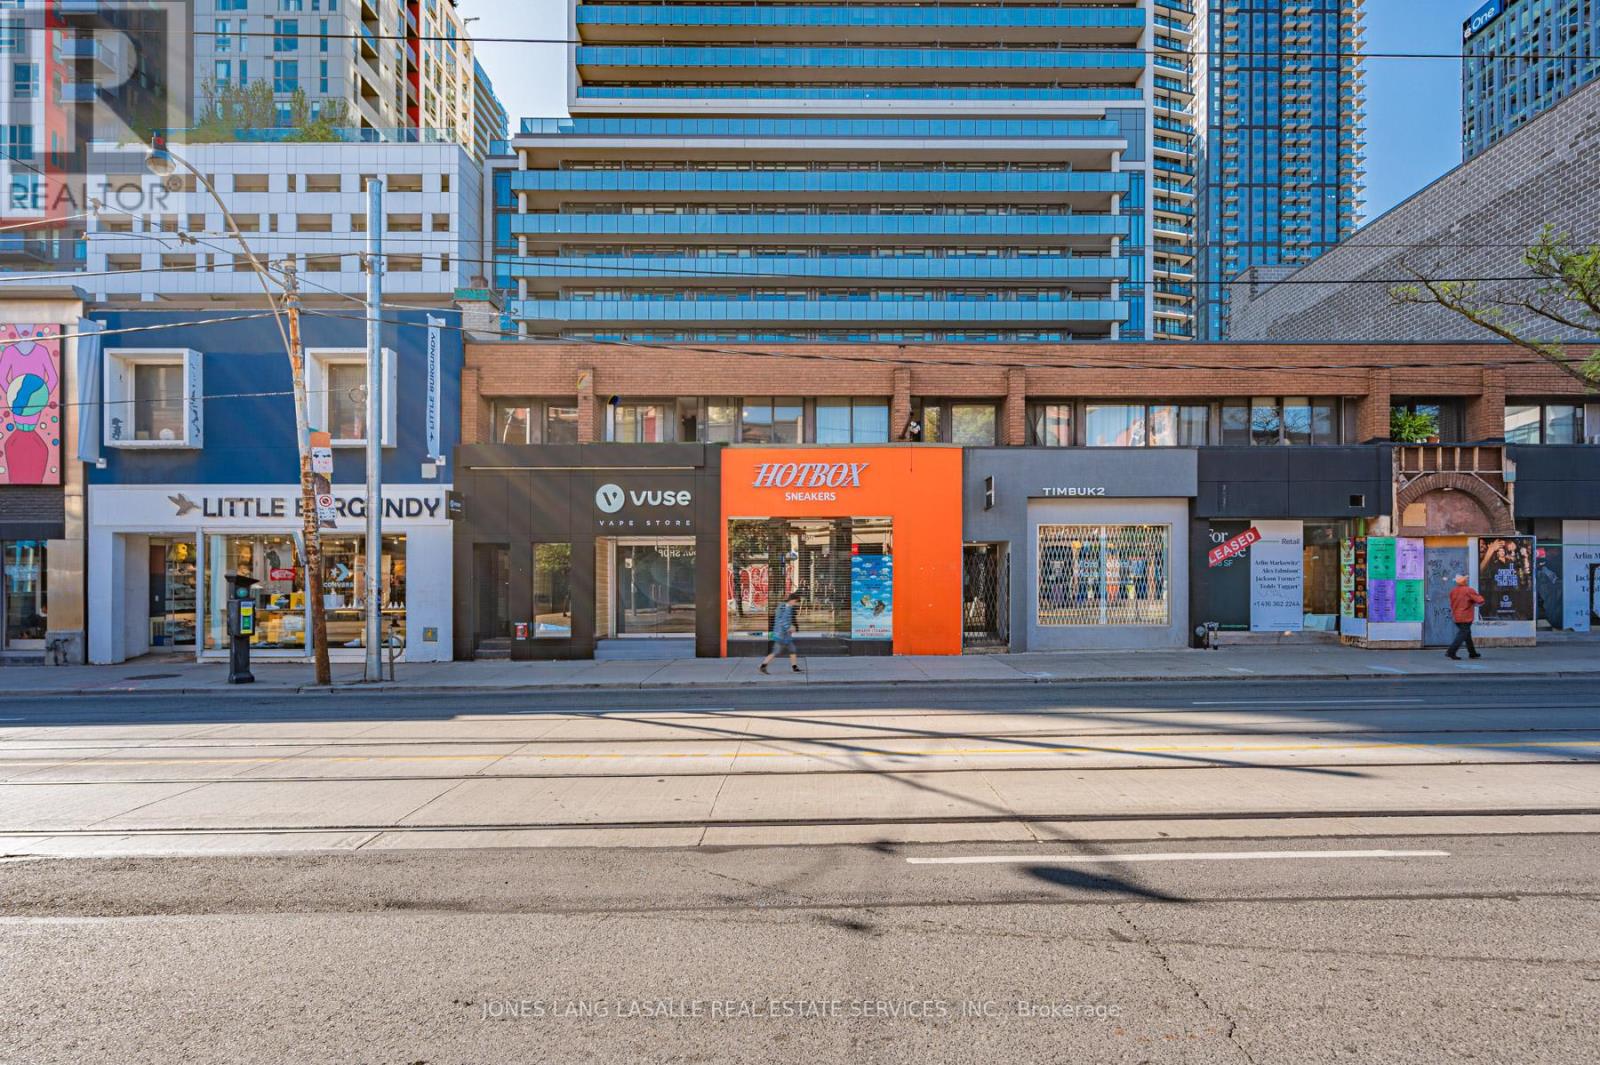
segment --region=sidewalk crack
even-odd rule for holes
[[[1237,1022],[1229,1013],[1209,1000],[1196,982],[1180,974],[1174,969],[1168,956],[1159,944],[1136,923],[1123,905],[1116,905],[1111,908],[1140,944],[1149,950],[1160,966],[1171,978],[1183,986],[1200,1006],[1224,1023],[1223,1035],[1236,1050],[1243,1061],[1249,1065],[1258,1065],[1254,1057],[1237,1035]]]

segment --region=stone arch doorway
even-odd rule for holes
[[[1455,472],[1419,474],[1401,487],[1396,498],[1395,512],[1402,535],[1507,535],[1516,533],[1515,524],[1510,505],[1484,481],[1470,474]]]

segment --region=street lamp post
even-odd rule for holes
[[[184,158],[169,149],[164,133],[153,136],[146,160],[147,170],[163,179],[182,167],[205,189],[218,208],[231,236],[237,241],[262,286],[269,308],[273,310],[291,367],[301,485],[301,511],[305,557],[306,593],[311,605],[311,633],[316,685],[330,685],[331,675],[327,643],[325,605],[322,593],[322,562],[320,520],[313,485],[304,356],[300,340],[298,284],[292,266],[287,272],[281,308],[273,290],[274,280],[248,244],[234,218],[208,178]]]

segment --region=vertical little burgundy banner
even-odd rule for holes
[[[853,639],[891,639],[893,635],[893,604],[892,555],[856,555],[851,556],[851,633]]]
[[[1303,524],[1299,521],[1259,521],[1254,524],[1263,538],[1250,547],[1251,598],[1250,627],[1252,632],[1298,632],[1304,628]]]

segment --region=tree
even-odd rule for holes
[[[207,79],[201,89],[205,103],[187,139],[195,143],[241,140],[240,131],[280,129],[285,126],[270,83],[260,79],[244,86]],[[296,88],[289,98],[287,127],[291,130],[282,139],[291,142],[332,142],[340,139],[340,131],[351,126],[348,104],[340,98],[321,101],[315,114],[303,88]]]
[[[1484,291],[1476,280],[1433,280],[1414,270],[1419,282],[1395,287],[1390,294],[1395,303],[1441,306],[1479,327],[1538,356],[1591,390],[1600,388],[1600,350],[1591,353],[1585,361],[1569,356],[1563,342],[1531,335],[1507,320],[1507,310],[1524,312],[1541,321],[1538,328],[1600,336],[1600,244],[1578,247],[1569,234],[1559,233],[1552,225],[1545,225],[1538,240],[1524,251],[1521,262],[1532,273],[1533,287]]]

